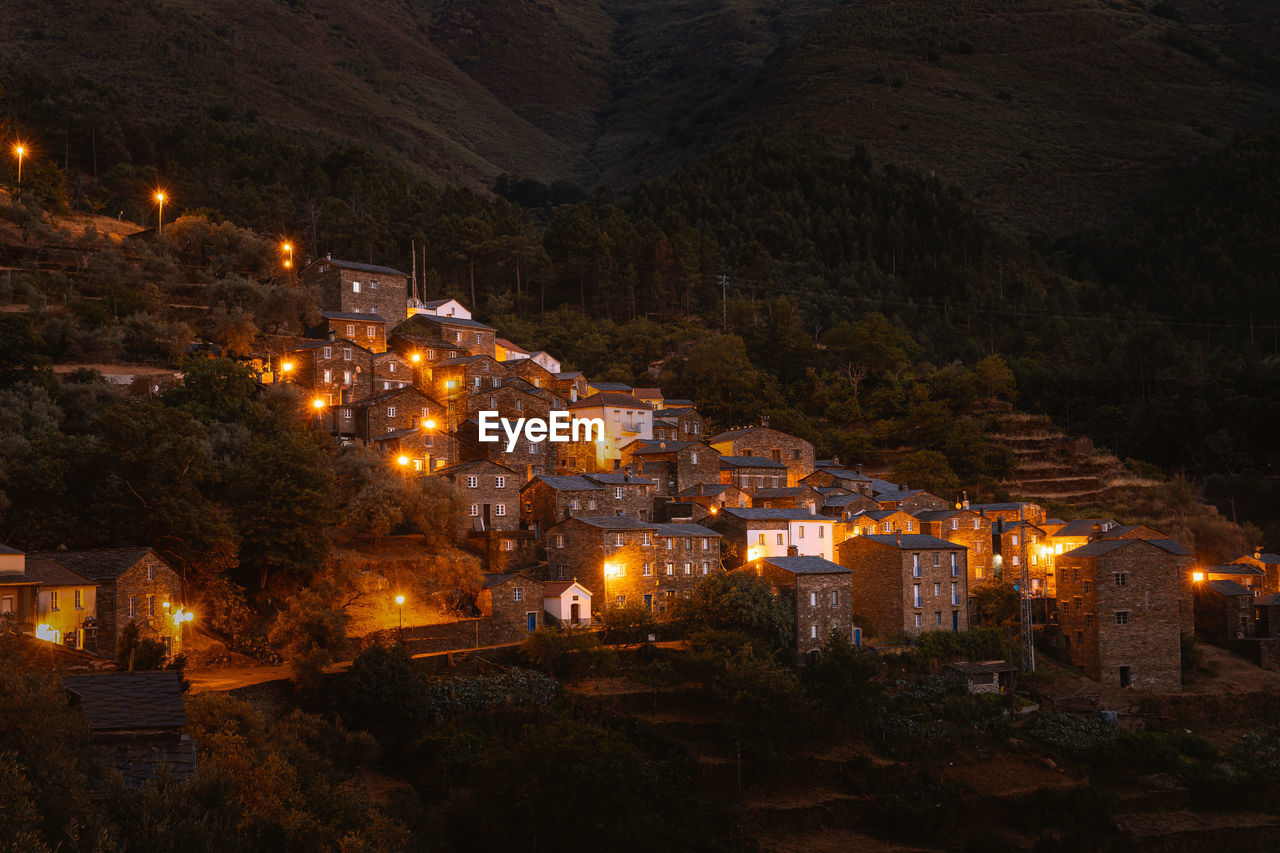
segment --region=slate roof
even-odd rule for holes
[[[581,475],[536,475],[529,483],[531,484],[536,481],[542,481],[552,488],[561,491],[599,491],[602,486],[587,479]]]
[[[571,380],[583,375],[582,371],[568,371],[564,372],[555,373],[555,378],[563,380]]]
[[[326,346],[341,345],[347,345],[367,352],[366,348],[355,342],[345,338],[336,338],[332,340],[324,339],[304,343],[290,348],[285,352],[291,352],[314,349]]]
[[[427,301],[419,301],[418,305],[423,308],[433,309],[438,308],[452,301],[457,301],[451,298],[440,299]]]
[[[1189,556],[1190,552],[1185,547],[1173,540],[1163,539],[1140,540],[1136,539],[1120,540],[1110,539],[1106,540],[1097,540],[1086,544],[1067,552],[1062,556],[1093,557],[1104,555],[1117,549],[1143,543],[1160,548],[1170,553],[1181,556]]]
[[[641,401],[630,395],[611,391],[605,391],[581,399],[569,405],[568,409],[576,409],[606,406],[615,406],[621,408],[627,408],[649,410],[648,406]]]
[[[671,418],[677,418],[682,414],[694,410],[690,407],[674,408],[666,407],[655,410],[654,417]]]
[[[488,459],[479,459],[456,463],[448,467],[436,470],[434,473],[440,475],[446,475],[464,471],[483,466],[496,466],[509,472],[512,476],[516,477],[520,476],[518,472],[498,462]]]
[[[780,556],[760,558],[760,562],[766,563],[788,572],[799,575],[830,574],[852,574],[852,570],[837,563],[815,556]]]
[[[1094,525],[1100,525],[1109,523],[1115,525],[1115,519],[1105,518],[1087,518],[1085,519],[1078,519],[1068,522],[1051,536],[1056,537],[1067,537],[1074,538],[1090,536],[1092,534]]]
[[[1275,593],[1259,597],[1255,601],[1255,606],[1280,606],[1280,593]]]
[[[633,453],[642,455],[675,452],[699,443],[692,441],[669,441],[637,439],[625,446],[632,449]]]
[[[724,431],[712,437],[708,441],[713,444],[736,439],[762,429],[767,429],[771,430],[771,428],[760,425],[745,427]],[[665,401],[668,403],[674,402],[672,401]]]
[[[0,544],[0,554],[22,554],[25,552],[18,550],[6,545]]]
[[[21,572],[13,571],[0,572],[0,586],[31,585],[37,585],[39,582]]]
[[[852,521],[863,519],[867,519],[875,521],[880,521],[901,512],[900,510],[861,510],[849,516],[847,520]]]
[[[1247,564],[1224,564],[1212,566],[1206,569],[1207,572],[1213,574],[1223,574],[1245,576],[1261,576],[1265,575],[1265,571],[1255,566]]]
[[[321,316],[326,319],[336,319],[366,322],[371,322],[386,323],[386,320],[380,314],[374,313],[368,313],[321,311]]]
[[[775,508],[758,508],[724,507],[722,513],[740,518],[744,520],[798,520],[833,523],[834,519],[830,517],[811,514],[799,509]]]
[[[834,494],[825,496],[824,502],[824,506],[833,507],[847,506],[851,503],[864,499],[871,500],[860,493],[854,493],[852,494]]]
[[[396,269],[388,267],[330,258],[319,258],[311,263],[329,263],[340,268],[372,273],[401,276],[407,278],[409,275]]]
[[[27,559],[25,566],[25,574],[45,586],[92,586],[94,582],[82,576],[51,559]]]
[[[859,472],[841,468],[829,467],[815,468],[814,474],[820,472],[829,474],[839,479],[862,481],[872,481],[872,478]]]
[[[81,576],[97,582],[114,580],[142,560],[152,550],[148,547],[134,547],[130,548],[116,548],[36,552],[29,555],[29,559],[51,559]]]
[[[521,578],[525,580],[537,582],[536,579],[522,572],[514,572],[510,573],[484,573],[483,578],[482,585],[484,589],[490,589],[516,578]]]
[[[767,499],[774,498],[795,497],[810,491],[810,487],[800,486],[795,486],[791,487],[765,488],[755,490],[754,497]]]
[[[1214,580],[1206,581],[1204,585],[1208,588],[1221,595],[1228,596],[1252,595],[1252,591],[1248,588],[1234,581],[1227,579]]]
[[[71,695],[73,705],[78,707],[93,732],[147,729],[175,729],[188,725],[178,673],[172,670],[75,676],[63,678],[63,686]]]
[[[915,517],[923,522],[943,521],[962,514],[967,510],[946,509],[948,510],[923,511],[916,514]]]
[[[646,485],[657,485],[657,479],[644,478],[623,470],[592,473],[583,475],[589,479],[602,484],[613,485],[633,484]]]
[[[968,550],[965,546],[925,534],[903,534],[899,536],[895,534],[871,534],[853,539],[865,539],[905,550],[912,549],[931,549]]]
[[[664,403],[667,407],[686,408],[694,408],[694,401],[688,399],[678,398],[665,398]]]
[[[420,429],[414,428],[407,428],[379,434],[371,437],[370,442],[377,442],[402,439],[418,433]]]
[[[683,497],[714,496],[719,495],[731,488],[738,488],[727,484],[696,484],[685,489],[679,492],[678,496]]]
[[[356,407],[365,407],[376,404],[400,394],[413,393],[426,397],[427,395],[414,385],[408,384],[403,387],[383,390],[371,396],[343,404],[332,404],[331,408]],[[440,405],[431,400],[438,407]]]
[[[606,530],[652,530],[663,525],[650,522],[643,522],[625,515],[597,515],[595,516],[578,516],[565,521],[577,521]]]
[[[686,523],[664,523],[656,525],[658,533],[662,535],[683,536],[694,536],[722,538],[721,534],[698,524]]]
[[[1266,564],[1280,564],[1280,555],[1266,552],[1260,554],[1256,553],[1242,555],[1239,559],[1256,559]]]
[[[493,360],[490,356],[482,354],[477,355],[461,356],[452,359],[448,359],[440,361],[436,364],[437,368],[456,366],[461,366],[488,359]]]
[[[762,457],[748,456],[720,456],[720,468],[729,468],[742,467],[776,469],[784,469],[788,467],[783,463]]]
[[[416,321],[422,321],[441,326],[457,326],[492,331],[497,331],[492,327],[471,319],[452,316],[440,316],[428,314],[416,314],[404,322],[409,323]]]
[[[590,386],[600,392],[609,392],[622,393],[631,396],[628,392],[632,392],[633,388],[625,383],[607,382],[594,382],[588,381]]]

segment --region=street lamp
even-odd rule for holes
[[[293,371],[294,367],[293,363],[289,361],[284,361],[281,365],[281,371],[283,374],[287,374]]]
[[[166,199],[166,194],[162,191],[157,191],[154,197],[156,202],[158,203],[159,210],[158,233],[163,234],[163,210]]]
[[[430,431],[435,429],[437,425],[435,420],[431,418],[424,418],[421,423],[423,429]]]
[[[286,269],[292,268],[293,258],[293,248],[290,242],[284,242],[281,247],[286,256],[283,264]]]
[[[22,180],[22,168],[23,162],[26,152],[26,147],[20,142],[14,146],[13,150],[18,162],[18,171],[17,176],[19,187],[21,186]]]
[[[416,364],[420,363],[421,359],[421,353],[415,352],[410,355],[411,361]]]
[[[320,419],[322,410],[325,408],[325,401],[319,397],[315,397],[312,402],[312,406],[315,413],[316,428],[317,430],[321,428]]]
[[[405,601],[405,596],[402,594],[396,594],[395,601],[399,610],[399,638],[402,645],[403,645],[403,605]]]

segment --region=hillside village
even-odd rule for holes
[[[479,616],[464,647],[517,642],[543,627],[586,628],[608,620],[610,612],[639,611],[660,624],[708,578],[726,571],[753,573],[791,604],[795,658],[809,661],[836,635],[856,646],[995,624],[1000,618],[981,605],[992,587],[1014,588],[1032,615],[1042,646],[1093,681],[1138,692],[1177,693],[1181,687],[1183,638],[1196,634],[1233,647],[1266,668],[1280,666],[1280,557],[1257,550],[1223,565],[1201,565],[1185,545],[1152,528],[1111,518],[1056,518],[1035,502],[970,503],[964,495],[940,495],[866,474],[856,460],[818,459],[812,443],[761,423],[741,426],[709,424],[692,400],[666,398],[661,389],[594,380],[543,351],[529,351],[475,318],[458,299],[421,299],[404,271],[325,256],[302,266],[295,286],[313,292],[321,321],[304,336],[259,334],[246,357],[262,387],[295,386],[313,427],[338,446],[362,445],[377,451],[385,478],[437,478],[457,488],[458,516],[444,522],[483,564],[483,586],[476,600]],[[16,627],[75,653],[113,660],[129,627],[173,655],[182,652],[191,614],[182,580],[151,548],[123,548],[93,551],[4,552],[0,607]],[[480,412],[516,421],[564,412],[603,423],[603,434],[572,442],[480,440]],[[413,622],[404,625],[402,595],[397,640],[416,650],[445,650],[449,642],[429,644]]]

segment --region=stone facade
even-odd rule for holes
[[[1262,594],[1272,594],[1280,592],[1280,555],[1265,552],[1259,547],[1253,554],[1241,556],[1232,562],[1249,565],[1261,570],[1265,574],[1261,584]]]
[[[497,411],[500,417],[511,419],[514,422],[520,418],[536,418],[547,420],[553,407],[546,399],[510,386],[504,386],[493,389],[483,390],[467,397],[465,402],[467,418],[477,418],[480,411]]]
[[[965,630],[968,626],[968,589],[964,547],[935,537],[918,535],[869,535],[852,537],[837,546],[837,562],[853,571],[853,610],[856,618],[872,636],[886,637],[902,635],[913,636],[932,630]]]
[[[308,398],[321,400],[325,407],[316,414],[322,426],[330,431],[341,432],[341,425],[335,426],[334,417],[330,407],[372,395],[374,371],[372,353],[351,341],[342,339],[309,343],[287,352],[278,358],[276,366],[280,382],[293,382],[305,390]],[[290,365],[290,370],[283,370],[284,365]]]
[[[518,473],[520,485],[539,474],[549,475],[553,473],[555,448],[563,446],[548,441],[530,442],[522,437],[512,451],[508,452],[505,434],[499,442],[480,442],[479,429],[476,419],[467,419],[457,426],[454,435],[457,440],[459,457],[464,461],[487,459],[510,468]]]
[[[1181,691],[1180,637],[1193,609],[1185,579],[1192,561],[1189,551],[1167,540],[1106,540],[1093,542],[1060,556],[1057,561],[1058,614],[1061,633],[1071,663],[1091,678],[1113,687],[1130,686],[1139,691],[1168,693]]]
[[[322,311],[350,313],[379,314],[388,323],[395,324],[406,318],[408,302],[408,276],[395,269],[334,259],[328,257],[312,262],[300,272],[301,282],[317,291],[319,307]]]
[[[819,468],[800,480],[802,484],[817,487],[836,487],[852,493],[860,494],[870,498],[872,494],[872,479],[861,472],[835,468]]]
[[[686,597],[699,582],[720,567],[720,535],[700,525],[643,522],[623,516],[595,516],[569,519],[551,528],[547,534],[547,561],[552,580],[567,580],[576,578],[596,594],[597,610],[637,602],[657,613],[665,613],[677,597]]]
[[[502,574],[490,573],[485,576],[484,587],[477,597],[477,606],[481,613],[492,621],[494,644],[516,642],[545,625],[543,613],[543,582],[522,573]]]
[[[773,489],[784,488],[789,485],[789,472],[785,464],[759,457],[734,457],[722,456],[720,462],[720,483],[736,485],[743,490],[753,492],[757,489]]]
[[[324,333],[317,337],[326,337],[330,335],[351,340],[373,353],[383,353],[387,348],[386,321],[381,314],[351,313],[324,311],[322,315]]]
[[[675,497],[688,488],[704,484],[718,484],[720,480],[720,454],[708,445],[700,442],[676,442],[636,441],[622,448],[622,463],[640,476],[656,479],[658,495]]]
[[[751,506],[761,508],[800,509],[812,514],[826,514],[818,512],[823,508],[825,497],[809,486],[795,486],[777,489],[756,489],[751,496]]]
[[[373,386],[376,391],[385,391],[410,386],[418,386],[419,371],[411,361],[395,351],[389,350],[375,354],[373,358]]]
[[[520,529],[520,488],[523,482],[522,475],[517,471],[489,460],[465,461],[435,473],[457,486],[462,497],[463,505],[462,514],[458,521],[459,537],[465,536],[472,531],[511,531]]]
[[[521,489],[521,518],[523,523],[540,535],[559,522],[575,516],[604,514],[605,500],[604,486],[581,475],[561,475],[549,476],[539,475],[527,482]]]
[[[964,509],[922,513],[919,517],[922,532],[965,547],[967,551],[968,583],[971,591],[979,585],[992,579],[992,544],[989,520],[979,512]]]
[[[776,594],[785,591],[794,603],[795,627],[795,648],[799,659],[821,650],[834,632],[851,643],[854,639],[852,571],[830,561],[812,557],[780,557],[755,560],[738,570],[754,573],[768,582]]]
[[[481,556],[487,571],[497,573],[506,573],[530,568],[536,564],[537,560],[533,531],[503,529],[484,531],[469,531],[466,535],[466,547],[471,551]]]
[[[416,387],[406,387],[382,392],[340,408],[352,410],[355,424],[355,435],[366,441],[396,431],[422,429],[425,421],[433,421],[438,425],[443,422],[444,409]],[[348,418],[344,410],[335,414],[344,427]]]
[[[430,395],[446,406],[449,426],[455,427],[468,417],[469,397],[474,394],[493,391],[501,387],[505,378],[505,372],[499,362],[488,355],[461,357],[439,363],[429,370]]]
[[[815,471],[815,457],[813,445],[804,439],[764,426],[756,426],[722,432],[708,440],[709,444],[724,456],[752,456],[761,457],[785,464],[788,470],[786,485],[795,485]]]
[[[1248,638],[1255,636],[1255,609],[1253,592],[1231,580],[1206,581],[1194,585],[1194,611],[1196,632],[1210,642],[1224,644],[1229,640]]]

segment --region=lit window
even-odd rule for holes
[[[137,615],[137,599],[133,596],[129,596],[128,601],[128,614],[129,618],[135,618]]]
[[[524,590],[520,587],[516,587],[513,591],[513,601],[518,602],[523,601],[523,594]]]
[[[366,327],[366,337],[375,337],[375,327],[371,325]],[[394,370],[394,363],[391,368]]]
[[[54,611],[59,610],[59,590],[50,590],[50,609]]]
[[[784,544],[784,533],[778,533],[776,537],[776,544],[780,546]]]
[[[555,540],[555,548],[564,548],[564,535],[556,535]]]
[[[352,281],[352,292],[357,293],[361,292],[361,286],[360,282],[356,281]]]
[[[348,324],[346,327],[346,335],[349,337],[354,337],[355,333],[355,324]]]
[[[396,415],[396,407],[387,407],[387,418],[394,418]]]

